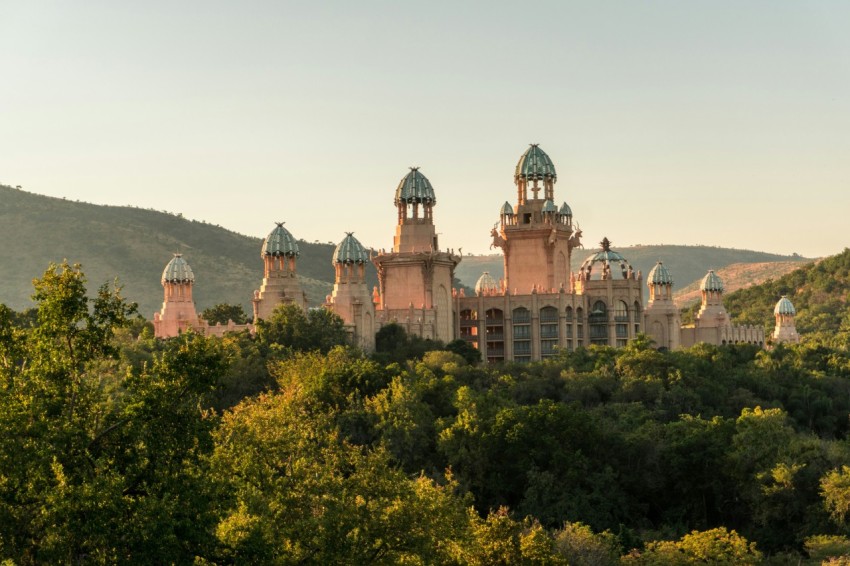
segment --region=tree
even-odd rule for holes
[[[279,305],[268,320],[260,320],[257,324],[257,339],[267,349],[276,353],[316,351],[326,353],[335,346],[347,344],[347,336],[342,319],[327,309],[312,309],[305,313],[298,305],[289,303]]]
[[[235,324],[244,324],[248,322],[248,318],[242,305],[237,305],[225,303],[221,303],[206,309],[201,314],[201,318],[211,325],[218,324],[226,325],[231,321]]]
[[[840,525],[845,526],[847,514],[850,510],[850,467],[844,465],[839,469],[834,469],[827,473],[820,481],[821,495],[823,498],[825,507],[829,512],[833,520]]]
[[[85,278],[79,267],[66,264],[51,266],[35,284],[38,313],[33,328],[11,328],[7,311],[0,312],[0,349],[7,361],[0,370],[0,429],[15,433],[0,435],[0,547],[3,556],[21,563],[129,562],[143,560],[162,563],[189,562],[209,548],[209,508],[199,467],[215,419],[200,409],[201,399],[212,390],[226,361],[216,342],[190,333],[169,345],[169,349],[154,358],[152,364],[138,369],[119,360],[115,332],[129,323],[134,307],[123,300],[117,287],[102,287],[94,298],[86,297]]]
[[[666,566],[684,566],[696,563],[717,566],[744,566],[758,564],[763,557],[754,544],[749,542],[735,531],[721,527],[705,531],[694,531],[684,536],[678,541],[660,541],[648,543],[644,552],[634,551],[622,559],[622,563],[627,565]]]

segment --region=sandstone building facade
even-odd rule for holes
[[[347,233],[334,252],[335,285],[323,306],[342,317],[353,343],[367,351],[374,349],[376,331],[390,322],[403,326],[408,333],[445,342],[461,338],[477,348],[488,362],[541,360],[566,350],[594,344],[623,347],[639,333],[646,333],[659,348],[672,349],[701,342],[716,344],[748,343],[765,345],[764,328],[733,326],[722,304],[723,281],[711,270],[701,282],[702,304],[694,325],[681,327],[679,312],[672,299],[673,279],[666,265],[660,262],[648,273],[649,301],[643,305],[643,276],[603,237],[598,250],[588,255],[577,272],[570,270],[572,255],[582,248],[582,233],[567,202],[556,205],[557,172],[551,158],[534,143],[521,156],[514,171],[515,202],[506,201],[499,210],[499,221],[491,231],[492,245],[503,252],[504,278],[498,281],[485,272],[477,282],[474,297],[451,287],[461,255],[440,247],[434,219],[436,192],[428,179],[415,167],[403,177],[395,192],[396,224],[391,251],[367,251],[352,233]],[[268,317],[277,305],[290,302],[307,309],[307,300],[297,280],[298,247],[296,238],[279,222],[264,242],[261,252],[264,268],[263,282],[252,298],[254,321]],[[170,337],[189,328],[212,334],[254,328],[250,325],[209,325],[197,317],[192,299],[194,276],[184,257],[177,255],[163,271],[164,303],[154,319],[157,337]],[[797,341],[792,304],[777,303],[775,341]],[[377,268],[379,286],[371,291],[366,286],[365,267],[369,261]]]

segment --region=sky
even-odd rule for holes
[[[441,247],[486,254],[501,204],[515,200],[513,169],[529,143],[539,143],[557,166],[556,203],[569,202],[588,249],[607,236],[615,247],[642,244],[688,244],[741,248],[814,257],[838,253],[850,244],[850,65],[850,2],[786,1],[492,1],[226,2],[216,1],[0,1],[0,182],[40,194],[88,202],[165,210],[262,238],[281,220],[298,239],[336,243],[351,230],[366,247],[391,248],[395,222],[394,191],[410,166],[419,166],[436,191],[435,219]]]

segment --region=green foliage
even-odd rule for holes
[[[261,346],[281,355],[292,352],[318,351],[325,354],[335,346],[347,344],[347,336],[342,319],[327,309],[312,309],[306,312],[293,303],[279,305],[268,320],[260,320],[256,325],[257,339]]]
[[[206,309],[201,313],[200,317],[208,323],[212,325],[218,324],[225,325],[232,321],[235,324],[244,324],[248,322],[248,317],[242,305],[236,304],[221,303]]]
[[[421,359],[427,352],[443,348],[442,344],[437,341],[408,335],[401,325],[394,323],[383,325],[376,335],[376,351],[374,355],[375,359],[386,364],[394,362],[402,363],[408,360]]]
[[[678,541],[661,541],[648,543],[644,552],[634,552],[623,558],[622,563],[629,565],[653,565],[664,566],[687,565],[696,563],[720,566],[739,566],[754,565],[761,562],[762,556],[755,546],[733,530],[729,531],[723,527],[701,532],[695,530]]]

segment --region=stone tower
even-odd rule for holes
[[[193,299],[194,273],[181,254],[175,254],[166,266],[162,274],[161,282],[164,289],[164,300],[160,312],[154,314],[153,323],[156,337],[165,338],[177,336],[181,333],[198,324],[198,319]]]
[[[260,319],[267,319],[278,305],[284,303],[295,303],[304,310],[307,306],[306,296],[301,289],[297,275],[297,259],[300,254],[296,240],[280,221],[265,240],[262,247],[261,254],[264,264],[264,277],[260,289],[255,291],[253,301],[254,323]]]
[[[501,225],[499,230],[493,229],[494,245],[502,247],[504,254],[505,285],[510,293],[526,294],[532,290],[549,291],[569,286],[570,277],[570,260],[572,248],[580,244],[580,231],[573,232],[572,212],[565,202],[559,210],[554,203],[554,185],[557,180],[555,168],[549,156],[535,143],[520,158],[513,177],[517,188],[517,202],[515,208],[506,202],[501,211]]]
[[[433,208],[437,202],[431,182],[415,167],[401,181],[396,190],[394,202],[397,209],[397,224],[392,253],[380,253],[372,259],[377,269],[380,286],[380,308],[382,321],[399,323],[411,333],[427,338],[433,338],[447,342],[453,340],[452,284],[455,266],[460,262],[460,256],[440,250],[433,220]]]
[[[696,325],[700,328],[717,328],[730,326],[730,320],[728,315],[722,302],[722,296],[724,291],[724,287],[721,278],[711,269],[703,279],[700,286],[702,303],[701,307],[696,316]]]
[[[658,261],[647,276],[647,284],[649,288],[649,303],[644,311],[645,323],[644,328],[649,337],[654,341],[657,347],[670,350],[680,347],[680,320],[679,311],[673,300],[673,278],[662,262]]]
[[[343,320],[351,339],[351,343],[366,352],[375,351],[375,308],[372,294],[366,285],[365,266],[369,261],[369,255],[350,231],[336,248],[332,260],[335,271],[335,283],[333,291],[329,298],[327,306]]]
[[[782,296],[775,306],[774,313],[776,322],[773,337],[774,342],[778,343],[782,342],[797,343],[800,341],[800,337],[796,330],[795,323],[796,310],[793,304],[786,296]]]

